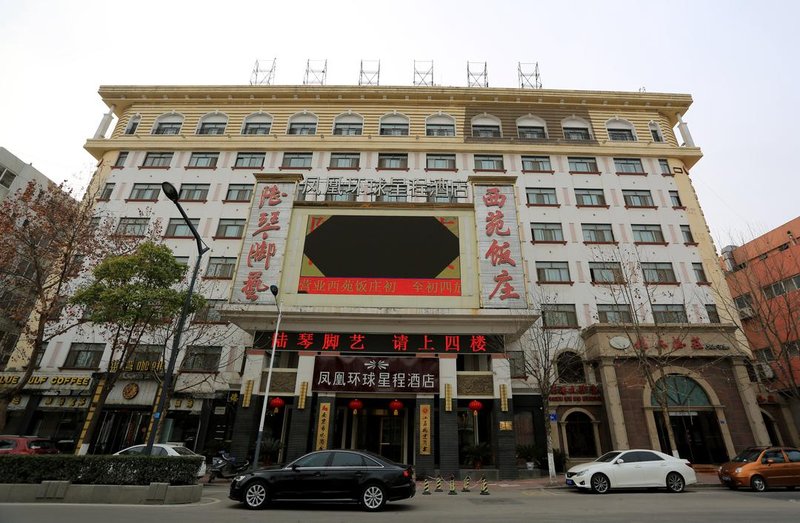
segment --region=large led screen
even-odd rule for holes
[[[427,296],[461,296],[461,278],[459,253],[458,218],[450,216],[309,215],[307,224],[298,292],[308,294]]]

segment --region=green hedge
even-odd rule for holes
[[[173,485],[185,485],[197,483],[197,472],[203,459],[203,456],[184,456],[176,457],[156,456],[64,455],[1,455],[0,460],[0,483],[37,483],[50,480],[70,481],[75,484],[130,485],[147,485],[152,482],[161,482]]]

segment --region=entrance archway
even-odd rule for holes
[[[575,411],[566,416],[564,423],[565,424],[564,431],[566,435],[566,450],[570,458],[581,457],[595,457],[599,456],[596,442],[594,422],[585,412]]]

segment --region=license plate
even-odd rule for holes
[[[725,481],[730,481],[730,476],[722,476],[722,480]]]
[[[574,481],[570,479],[566,479],[566,485],[570,486],[574,486],[575,485]]]

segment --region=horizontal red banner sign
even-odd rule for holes
[[[500,336],[484,335],[433,335],[397,333],[391,334],[337,333],[299,332],[288,332],[282,331],[277,334],[276,351],[312,351],[362,354],[367,353],[501,353],[505,350]],[[268,350],[272,347],[274,333],[269,331],[257,331],[253,348]]]
[[[461,279],[449,278],[374,278],[352,277],[323,277],[301,276],[299,280],[298,293],[315,294],[360,295],[437,296],[461,296]]]
[[[439,393],[439,359],[420,358],[364,357],[316,357],[312,390],[317,391],[348,392],[421,393]]]

